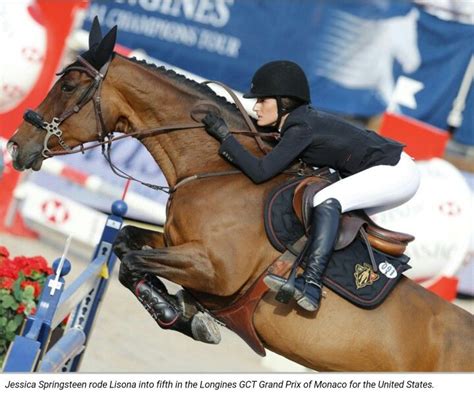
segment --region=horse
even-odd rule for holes
[[[121,132],[137,139],[145,146],[161,169],[172,191],[167,207],[167,217],[163,233],[130,226],[123,229],[116,245],[121,263],[119,272],[128,271],[139,275],[149,274],[178,284],[194,295],[206,307],[226,307],[250,288],[255,281],[281,254],[270,244],[265,232],[263,218],[265,198],[274,187],[289,178],[283,174],[257,186],[218,155],[218,142],[206,133],[191,111],[205,104],[219,111],[233,131],[248,130],[244,117],[233,104],[218,96],[210,88],[168,70],[114,53],[115,29],[103,37],[91,31],[89,51],[66,68],[37,109],[28,115],[7,143],[15,168],[39,170],[45,157],[85,150],[95,142],[106,148],[112,145],[110,132]],[[273,294],[267,292],[258,303],[253,318],[256,332],[266,348],[311,369],[319,371],[474,371],[474,320],[471,314],[439,297],[403,276],[385,301],[373,310],[359,308],[328,289],[319,310],[313,314],[297,308],[293,300],[286,304],[276,301]],[[261,157],[263,151],[252,136],[239,135],[237,139],[254,154]]]

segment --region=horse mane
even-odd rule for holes
[[[178,73],[172,69],[168,69],[163,66],[157,66],[156,64],[150,63],[144,60],[140,60],[135,57],[127,57],[121,55],[120,56],[151,71],[159,73],[175,81],[180,84],[182,84],[195,91],[199,94],[207,97],[211,97],[217,104],[219,106],[232,113],[236,113],[240,114],[240,112],[235,104],[228,101],[226,98],[215,93],[209,86],[188,78],[184,75]]]

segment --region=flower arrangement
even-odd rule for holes
[[[27,257],[21,256],[10,259],[10,255],[8,251],[5,247],[0,246],[0,366],[2,365],[10,343],[21,330],[24,321],[27,316],[36,312],[36,307],[38,299],[47,276],[54,272],[48,265],[45,259],[41,256],[31,257]]]

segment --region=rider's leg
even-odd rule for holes
[[[306,255],[306,263],[303,274],[295,279],[295,298],[299,306],[308,311],[315,311],[318,309],[322,291],[322,281],[323,275],[329,263],[335,244],[338,235],[341,210],[341,206],[338,200],[330,198],[312,209],[311,226]]]
[[[306,248],[306,263],[304,271],[302,275],[296,278],[295,283],[295,292],[294,296],[299,306],[308,311],[316,311],[319,306],[321,296],[322,278],[333,251],[338,232],[341,209],[340,203],[335,199],[329,199],[314,208],[311,217],[311,227]],[[270,289],[277,291],[288,281],[278,276],[270,274],[265,277],[264,281]]]
[[[365,170],[340,180],[316,193],[312,203],[315,207],[330,198],[335,198],[341,203],[341,213],[361,209],[368,210],[372,215],[376,211],[382,211],[397,207],[411,199],[414,195],[419,187],[420,179],[418,168],[412,159],[406,154],[402,152],[400,160],[395,166],[382,165],[369,168]]]

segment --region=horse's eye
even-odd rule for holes
[[[76,88],[76,86],[67,83],[63,83],[61,87],[61,90],[64,92],[69,93],[73,92]]]

